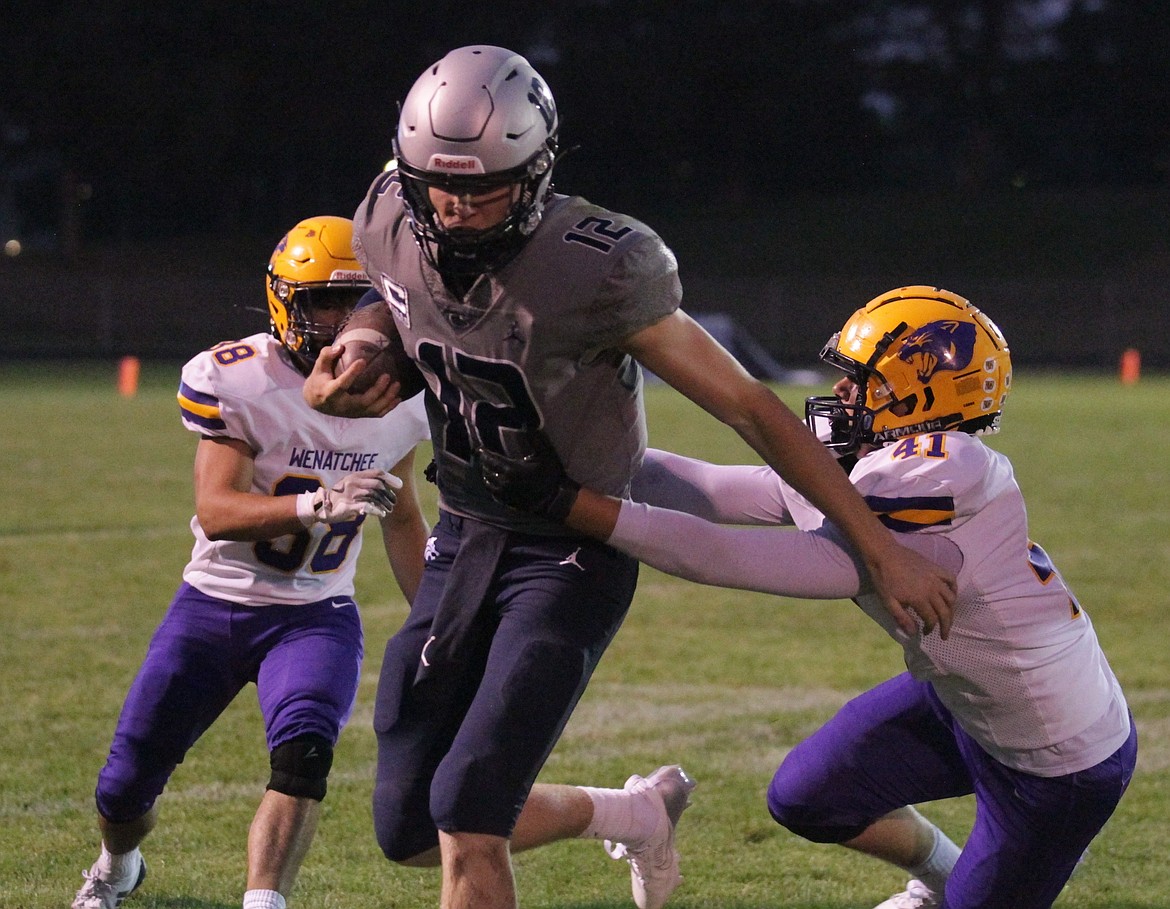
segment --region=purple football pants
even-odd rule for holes
[[[142,816],[150,809],[188,750],[247,684],[255,682],[269,748],[310,733],[335,743],[354,705],[363,651],[362,630],[357,607],[352,598],[342,597],[307,605],[249,607],[213,598],[183,583],[151,640],[145,659],[124,701],[106,764],[99,774],[95,800],[100,814],[112,822],[126,822]]]
[[[621,625],[634,592],[639,563],[609,547],[582,538],[533,536],[506,532],[502,552],[471,567],[482,583],[470,585],[484,595],[463,605],[476,614],[457,659],[437,668],[436,679],[420,682],[419,672],[443,592],[451,581],[455,554],[475,523],[443,512],[434,531],[435,545],[406,624],[387,642],[373,716],[379,756],[372,804],[378,843],[388,858],[400,862],[438,845],[438,829],[509,837],[538,772],[553,747],[605,649]]]
[[[839,843],[853,838],[874,820],[899,807],[975,793],[977,811],[974,825],[948,882],[942,904],[945,909],[1043,909],[1053,904],[1086,848],[1111,815],[1132,778],[1138,745],[1132,719],[1129,739],[1112,756],[1085,771],[1047,779],[1010,769],[993,759],[964,732],[927,683],[916,681],[906,672],[849,701],[831,720],[790,752],[776,772],[767,794],[768,808],[778,822],[800,836],[815,842]]]

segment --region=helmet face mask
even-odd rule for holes
[[[453,50],[418,77],[403,103],[393,147],[412,232],[426,259],[444,275],[453,274],[466,278],[497,269],[510,261],[538,225],[551,189],[552,172],[557,158],[558,119],[555,104],[546,83],[523,57],[503,48],[481,45]],[[515,199],[503,219],[484,230],[446,229],[429,196],[431,187],[456,196],[482,196],[505,186],[516,186]]]
[[[1002,409],[1011,386],[1011,363],[1006,341],[995,324],[967,300],[948,291],[925,286],[911,286],[884,293],[853,314],[842,329],[824,347],[819,358],[843,372],[857,388],[854,402],[844,401],[838,396],[809,397],[806,402],[806,421],[815,433],[821,421],[828,421],[831,435],[825,445],[838,453],[854,453],[863,445],[878,445],[922,432],[958,431],[981,436],[999,431]]]
[[[352,251],[352,222],[346,218],[323,216],[300,221],[277,245],[268,264],[266,287],[271,331],[287,352],[297,369],[307,375],[321,350],[331,344],[341,324],[371,285]]]
[[[862,398],[868,379],[868,371],[865,366],[840,355],[835,348],[841,336],[839,332],[832,336],[820,353],[819,358],[842,371],[852,384],[847,398],[836,394],[829,396],[812,396],[806,399],[806,422],[814,433],[818,433],[818,423],[822,421],[828,426],[829,436],[821,440],[829,450],[842,455],[856,453],[863,443],[869,440],[873,419]]]

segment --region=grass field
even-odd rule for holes
[[[111,364],[33,364],[0,365],[0,478],[4,501],[0,509],[0,683],[4,718],[0,744],[0,909],[58,909],[67,905],[97,849],[92,793],[121,701],[189,554],[193,436],[181,428],[174,400],[178,365],[146,365],[137,397],[119,398]],[[628,775],[678,760],[700,783],[680,831],[685,881],[670,905],[679,909],[867,909],[903,885],[901,872],[837,849],[804,843],[772,823],[762,803],[763,790],[781,756],[853,694],[901,669],[899,649],[847,602],[809,603],[699,587],[645,569],[633,609],[541,777],[545,781],[620,786]],[[1164,909],[1170,902],[1165,846],[1170,812],[1170,663],[1166,593],[1170,588],[1170,377],[1151,377],[1124,388],[1112,378],[1022,372],[1007,408],[1004,433],[991,443],[1012,457],[1030,507],[1031,533],[1052,555],[1088,609],[1137,716],[1141,746],[1138,774],[1127,796],[1058,905],[1064,909]],[[268,774],[262,729],[251,688],[192,751],[162,799],[160,825],[144,846],[151,877],[125,909],[232,909],[240,904],[246,830]],[[374,756],[371,707],[383,643],[407,611],[373,539],[362,554],[358,593],[366,623],[367,657],[355,718],[341,739],[317,842],[304,867],[292,906],[432,908],[438,903],[437,873],[389,866],[373,843],[369,805]],[[522,905],[586,909],[630,907],[626,865],[608,860],[597,843],[569,842],[516,857]],[[648,390],[652,444],[730,463],[750,456],[735,436],[666,389]],[[926,810],[960,843],[973,815],[969,799],[927,806]],[[798,408],[807,389],[783,388],[780,394]]]

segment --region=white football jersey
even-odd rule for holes
[[[871,507],[893,530],[944,534],[960,548],[964,557],[952,629],[946,642],[936,634],[903,640],[907,666],[916,677],[929,680],[945,705],[989,754],[1011,767],[1046,777],[1072,773],[1099,763],[1121,746],[1129,732],[1128,713],[1123,693],[1099,645],[1091,621],[1044,550],[1029,539],[1025,503],[1008,459],[968,434],[949,432],[919,435],[889,445],[860,459],[850,477]],[[894,623],[875,595],[858,597],[859,605],[890,632]]]
[[[184,426],[201,436],[231,438],[246,442],[256,454],[251,492],[263,495],[292,495],[336,483],[349,473],[370,468],[391,469],[429,434],[421,393],[380,419],[335,418],[312,410],[302,398],[303,377],[287,360],[278,341],[265,332],[239,340],[221,343],[191,359],[183,368],[178,398]],[[209,541],[195,516],[190,521],[196,544],[183,574],[184,580],[210,596],[253,606],[306,604],[337,596],[352,596],[354,573],[362,539],[363,518],[329,525],[317,524],[301,532],[262,542]]]
[[[875,594],[865,592],[856,562],[831,543],[833,534],[790,534],[759,528],[722,526],[642,505],[626,504],[610,542],[654,566],[705,583],[807,597],[853,596],[860,607],[904,647],[906,665],[915,677],[929,681],[963,727],[990,755],[1008,766],[1040,776],[1057,776],[1089,768],[1113,753],[1129,735],[1128,711],[1124,695],[1099,645],[1091,621],[1042,548],[1029,539],[1025,504],[1008,459],[968,434],[949,432],[919,435],[890,444],[859,459],[850,480],[882,521],[910,543],[937,534],[956,545],[962,556],[953,623],[948,639],[903,633]],[[753,467],[721,467],[650,451],[634,492],[651,505],[680,508],[711,520],[740,524],[787,523],[806,531],[821,531],[825,517],[770,469]]]

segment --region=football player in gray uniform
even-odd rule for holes
[[[497,46],[454,49],[420,75],[403,102],[394,145],[396,165],[377,177],[355,215],[355,250],[424,376],[441,509],[422,582],[405,625],[386,646],[374,720],[380,750],[373,810],[379,844],[391,860],[420,864],[442,861],[444,909],[511,909],[516,903],[509,852],[576,835],[606,838],[612,854],[629,860],[635,899],[640,909],[659,909],[680,880],[674,830],[692,782],[676,767],[665,767],[606,796],[569,787],[533,787],[536,778],[634,596],[638,562],[610,547],[568,531],[560,521],[568,504],[555,497],[524,511],[499,504],[483,484],[471,458],[478,448],[514,456],[533,429],[545,433],[574,478],[605,493],[624,496],[647,444],[640,363],[739,433],[766,461],[827,514],[854,543],[874,578],[880,600],[907,630],[917,630],[916,618],[945,634],[954,593],[954,574],[896,543],[801,421],[682,310],[676,259],[660,237],[639,220],[551,190],[558,149],[558,112],[546,82],[523,57]],[[347,390],[359,366],[333,374],[340,350],[325,349],[303,391],[312,407],[338,416],[377,417],[397,405],[396,387],[386,375],[360,395]],[[621,832],[604,828],[613,813],[602,802],[622,791],[642,793],[657,809],[657,819]]]

